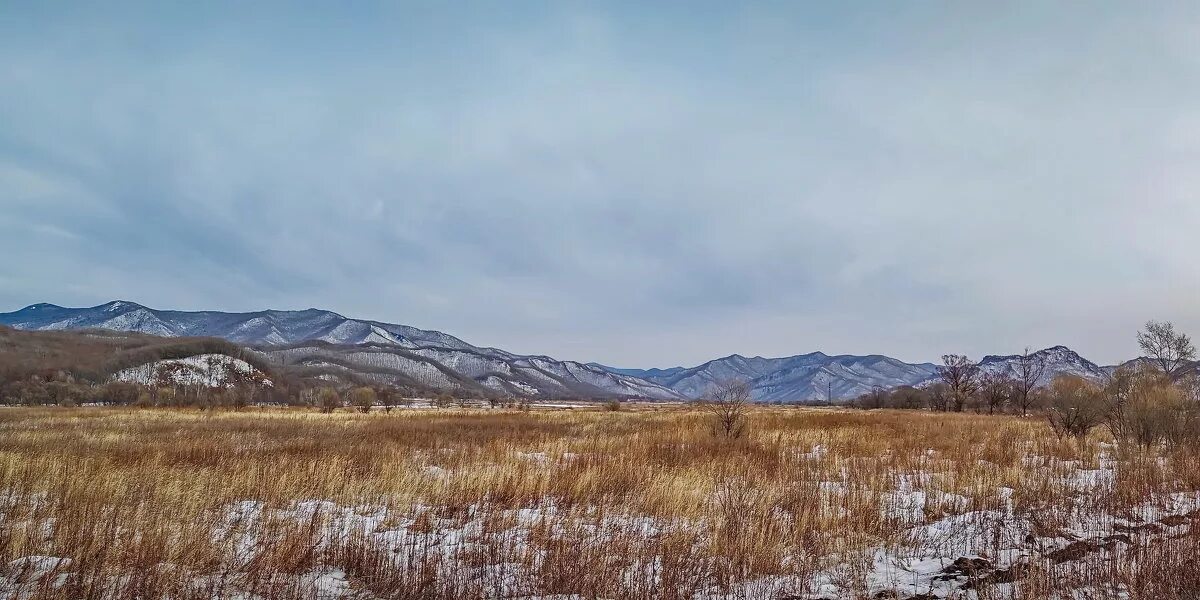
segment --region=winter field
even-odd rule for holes
[[[687,406],[646,407],[621,410],[410,410],[365,414],[278,409],[221,412],[168,409],[5,409],[0,416],[0,598],[152,598],[192,599],[731,598],[1190,598],[1200,587],[1200,465],[1197,450],[1120,450],[1100,428],[1081,441],[1058,439],[1042,419],[924,412],[759,408],[750,413],[746,436],[730,441],[711,435],[710,416]]]

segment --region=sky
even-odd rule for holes
[[[1168,320],[1200,336],[1200,10],[1196,3],[1064,2],[468,2],[160,3],[0,2],[0,312],[39,302],[86,307],[121,298],[156,308],[244,311],[322,307],[342,314],[445,331],[477,345],[629,367],[691,365],[729,354],[783,356],[810,352],[884,354],[911,361],[933,361],[950,352],[977,356],[1064,344],[1103,364],[1136,356],[1135,332],[1148,319]]]

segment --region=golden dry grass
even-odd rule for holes
[[[401,410],[389,415],[273,410],[234,413],[113,409],[8,409],[0,412],[0,560],[8,564],[3,592],[31,598],[317,598],[483,598],[504,597],[657,598],[869,597],[890,586],[872,579],[877,552],[902,557],[938,556],[954,561],[954,542],[914,535],[914,527],[952,523],[965,531],[997,515],[1031,527],[1030,537],[1050,539],[1084,526],[1109,536],[1116,526],[1156,521],[1182,493],[1200,489],[1200,460],[1195,452],[1121,453],[1099,433],[1081,442],[1058,440],[1040,420],[894,411],[759,409],[750,414],[749,435],[733,443],[712,437],[705,414],[678,406],[659,410],[571,411]],[[1188,582],[1164,564],[1198,548],[1193,534],[1183,525],[1158,538],[1138,530],[1115,562],[1099,551],[1061,563],[1035,552],[1000,585],[967,585],[961,597],[1047,597],[1080,589],[1097,590],[1094,597],[1186,597]],[[996,540],[970,549],[996,564],[1013,543],[997,528]]]

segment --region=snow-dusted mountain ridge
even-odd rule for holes
[[[1038,361],[1045,365],[1039,385],[1045,385],[1058,375],[1077,375],[1092,380],[1102,380],[1112,368],[1102,367],[1084,358],[1069,348],[1060,345],[1037,351],[1032,356]],[[1016,378],[1021,355],[1010,355],[1004,356],[990,355],[985,357],[978,363],[983,373],[1002,373]]]
[[[348,318],[337,313],[316,309],[293,311],[270,310],[246,313],[158,310],[127,301],[116,301],[89,308],[67,308],[50,304],[36,304],[12,313],[0,313],[0,324],[26,330],[104,329],[171,337],[194,336],[221,338],[249,346],[272,362],[318,371],[327,379],[413,386],[425,389],[542,397],[683,399],[681,394],[663,386],[635,377],[613,373],[589,365],[542,356],[522,356],[493,348],[477,347],[449,334],[402,325]]]
[[[433,346],[508,354],[494,349],[478,348],[448,334],[401,325],[348,318],[330,311],[315,309],[292,311],[269,310],[246,313],[233,313],[214,311],[181,311],[152,309],[129,301],[114,301],[90,308],[66,308],[50,304],[36,304],[12,313],[0,313],[0,322],[19,329],[36,330],[53,330],[95,328],[135,332],[171,337],[188,336],[217,337],[248,345],[282,345],[305,341],[322,341],[334,344],[386,343],[409,348]]]
[[[717,382],[729,379],[741,379],[750,382],[755,400],[759,401],[806,402],[835,401],[853,398],[876,387],[890,388],[921,383],[935,376],[936,366],[928,363],[912,364],[881,355],[856,356],[848,355],[831,356],[820,352],[780,358],[746,357],[737,354],[709,361],[697,367],[641,370],[633,369],[613,369],[613,371],[640,377],[665,386],[690,397],[700,397]]]
[[[0,324],[28,330],[105,329],[174,337],[185,336],[217,337],[249,346],[273,364],[290,365],[319,374],[323,378],[508,395],[589,398],[618,397],[675,400],[702,397],[716,382],[735,378],[750,381],[756,401],[805,402],[848,400],[873,389],[923,384],[937,377],[935,363],[908,363],[882,355],[829,355],[819,352],[779,358],[747,357],[735,354],[688,368],[647,369],[621,368],[510,353],[504,350],[475,346],[445,333],[396,324],[349,318],[331,311],[315,309],[292,311],[270,310],[246,313],[158,310],[127,301],[116,301],[89,308],[66,308],[50,304],[36,304],[12,313],[0,313]],[[1090,362],[1064,346],[1055,346],[1034,353],[1046,366],[1041,384],[1062,373],[1074,374],[1097,380],[1113,369]],[[979,362],[982,371],[1015,374],[1019,355],[989,355]]]

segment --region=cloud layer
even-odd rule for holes
[[[281,6],[168,8],[155,4],[63,10],[44,5],[9,9],[0,31],[0,307],[7,311],[37,301],[84,306],[119,297],[162,308],[247,310],[317,306],[352,315],[444,330],[477,344],[632,366],[690,364],[728,353],[878,352],[918,361],[951,351],[976,355],[1065,342],[1097,360],[1114,361],[1134,354],[1133,333],[1148,318],[1169,319],[1200,335],[1200,186],[1200,16],[1194,8],[1072,5],[902,7],[886,3],[833,10],[778,4],[742,9],[725,2],[649,9],[632,4],[600,10],[563,2],[523,9],[459,5],[395,4],[303,12]]]

